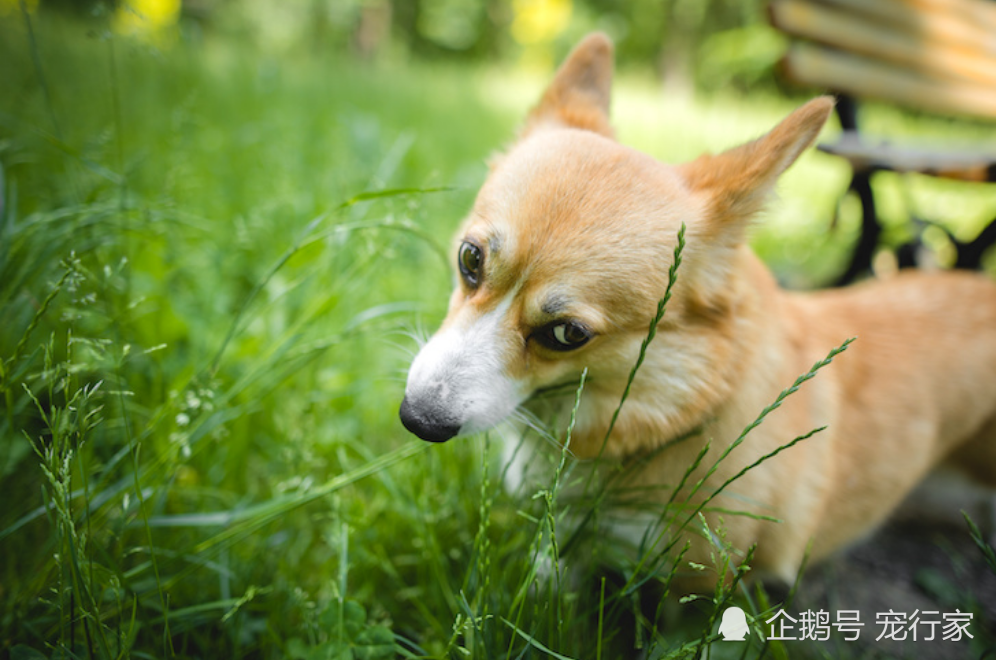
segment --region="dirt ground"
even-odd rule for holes
[[[971,538],[964,522],[959,526],[954,520],[927,524],[906,519],[891,522],[866,541],[810,570],[803,580],[794,600],[785,609],[795,615],[806,610],[826,610],[832,618],[840,610],[858,610],[864,625],[857,640],[847,642],[836,628],[813,657],[846,658],[907,658],[919,660],[960,660],[970,658],[996,659],[996,576]],[[943,639],[944,614],[971,611],[973,616],[967,628],[973,639],[965,637],[959,642]],[[920,621],[939,620],[939,625],[916,624],[917,640],[913,641],[913,631],[906,624],[904,641],[878,637],[889,627],[880,622],[889,618]],[[936,639],[927,642],[932,628]],[[880,613],[898,614],[880,618]]]

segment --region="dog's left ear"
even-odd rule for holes
[[[574,49],[558,70],[555,77],[538,104],[527,117],[522,137],[545,125],[557,125],[585,129],[610,137],[615,137],[609,121],[609,112],[613,63],[613,46],[606,34],[594,33],[584,38]]]
[[[726,243],[738,243],[743,240],[743,232],[750,217],[760,210],[779,177],[815,140],[834,107],[833,97],[819,97],[798,108],[767,134],[756,140],[717,155],[706,155],[680,167],[690,189],[709,195],[710,212],[707,226],[702,228],[708,236]]]

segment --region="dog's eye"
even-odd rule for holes
[[[588,342],[593,334],[581,324],[574,322],[562,322],[549,325],[542,329],[536,336],[541,343],[548,348],[558,351],[569,351],[580,347]]]
[[[459,249],[458,258],[458,265],[462,276],[466,283],[471,287],[476,287],[479,283],[483,256],[479,247],[469,242],[463,242]]]

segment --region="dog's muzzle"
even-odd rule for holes
[[[400,418],[406,429],[423,440],[431,442],[444,442],[454,437],[459,433],[460,425],[447,418],[443,413],[430,407],[413,405],[410,398],[406,396],[403,401],[400,408]]]

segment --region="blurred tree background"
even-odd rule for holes
[[[550,69],[583,34],[602,29],[615,40],[620,67],[650,69],[673,84],[693,84],[700,89],[711,90],[732,85],[742,88],[776,84],[772,71],[784,46],[781,37],[764,21],[764,3],[759,0],[284,0],[137,0],[110,2],[103,0],[0,0],[0,12],[9,12],[21,6],[33,12],[37,7],[67,11],[85,17],[113,11],[117,31],[143,34],[155,40],[194,39],[206,29],[246,38],[265,49],[336,52],[369,61],[389,62],[412,57],[430,60],[496,62],[536,69]]]

